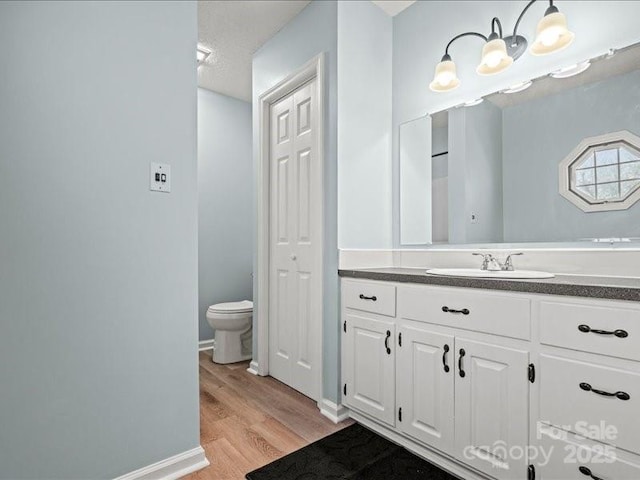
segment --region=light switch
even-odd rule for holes
[[[167,192],[171,192],[171,174],[170,176],[171,169],[170,165],[166,164],[152,163],[150,165],[150,191]]]

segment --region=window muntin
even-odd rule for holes
[[[640,150],[624,141],[589,146],[569,167],[570,190],[591,205],[625,201],[640,188]]]

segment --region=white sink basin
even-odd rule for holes
[[[484,278],[511,279],[538,279],[553,278],[554,274],[546,272],[525,270],[505,271],[490,271],[478,269],[464,268],[435,268],[426,271],[427,274],[443,276],[469,277]]]

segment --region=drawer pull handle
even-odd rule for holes
[[[386,334],[385,343],[386,353],[390,355],[391,354],[391,350],[389,346],[389,340],[391,336],[391,334],[390,330],[387,330]]]
[[[590,391],[599,395],[610,397],[615,397],[621,400],[625,401],[630,399],[630,395],[623,391],[612,392],[608,392],[601,390],[592,388],[590,384],[584,382],[579,384],[580,388],[585,391]]]
[[[593,480],[604,480],[600,477],[598,477],[594,475],[588,467],[584,466],[580,466],[578,469],[582,474],[589,477]]]
[[[443,363],[444,371],[448,373],[450,371],[450,367],[448,366],[447,359],[447,353],[449,352],[450,348],[446,343],[443,348],[442,363]]]
[[[460,377],[464,378],[466,374],[463,368],[463,358],[466,354],[465,350],[460,348],[459,353],[458,368]]]
[[[375,296],[365,296],[364,294],[360,294],[359,297],[360,299],[365,300],[377,301],[377,297]]]
[[[609,331],[597,329],[591,329],[588,325],[582,324],[578,326],[579,330],[584,333],[593,333],[601,335],[613,335],[619,338],[624,338],[628,337],[628,332],[621,329],[617,329],[613,331]]]
[[[465,308],[460,310],[452,309],[446,306],[442,306],[442,311],[446,313],[458,314],[469,315],[470,311],[469,309]]]

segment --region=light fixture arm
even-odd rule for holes
[[[498,37],[501,38],[503,37],[503,31],[501,23],[498,17],[494,17],[491,22],[491,28],[492,32],[490,38],[491,40],[496,34],[496,24],[498,28]]]
[[[517,31],[520,23],[525,14],[529,9],[537,0],[530,0],[530,2],[525,6],[523,10],[520,14],[515,24],[513,34],[511,38],[516,39],[517,37]],[[545,15],[549,13],[557,10],[554,5],[554,0],[549,0],[549,6],[545,14]]]
[[[448,52],[450,47],[454,42],[460,38],[468,36],[476,36],[482,38],[485,42],[489,39],[484,35],[480,33],[476,32],[466,32],[456,36],[450,40],[445,49],[445,54],[443,57],[443,61],[445,60],[445,56],[448,61],[451,58]]]

